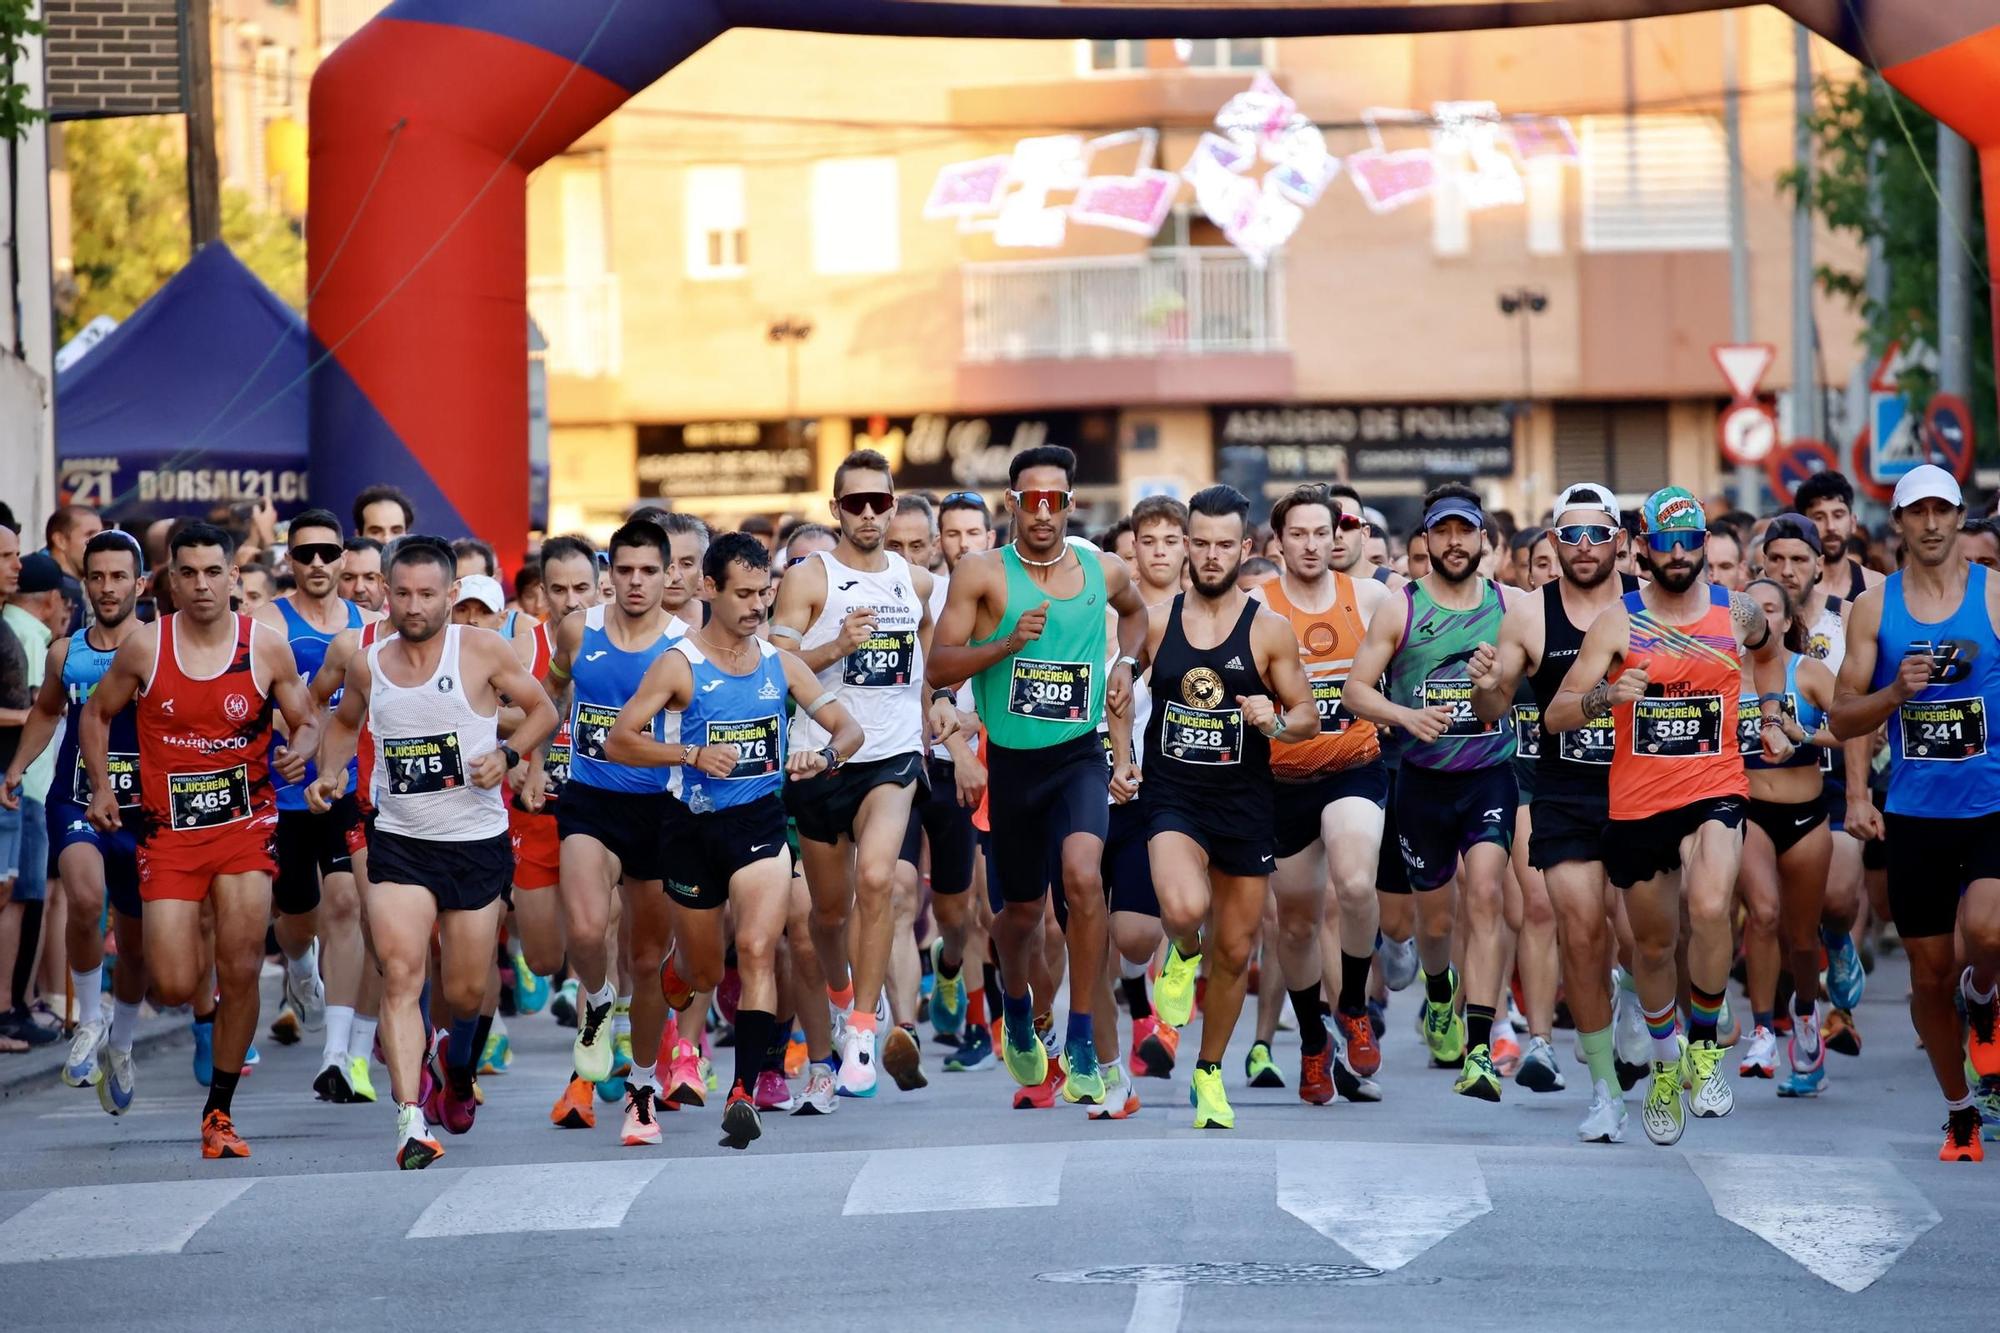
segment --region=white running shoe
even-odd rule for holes
[[[301,979],[288,964],[283,992],[284,999],[292,1004],[305,1030],[313,1032],[323,1032],[326,1004],[324,987],[319,971],[319,942],[315,939],[300,962]]]
[[[874,1096],[877,1090],[878,1074],[876,1054],[877,1033],[872,1030],[850,1027],[844,1031],[838,1048],[839,1060],[836,1089],[840,1096],[865,1098]]]
[[[1418,970],[1418,955],[1414,938],[1399,941],[1383,936],[1379,939],[1377,954],[1382,965],[1385,983],[1390,991],[1402,991],[1415,981]]]
[[[1625,989],[1613,982],[1614,1014],[1614,1055],[1619,1063],[1644,1069],[1650,1068],[1654,1055],[1650,1035],[1646,1027],[1643,1008],[1634,992]]]
[[[131,1104],[135,1086],[135,1063],[131,1052],[105,1046],[101,1063],[101,1077],[97,1084],[97,1093],[103,1109],[108,1113],[115,1116],[124,1114]]]
[[[831,1115],[836,1111],[839,1103],[833,1072],[826,1065],[815,1063],[810,1066],[808,1085],[798,1097],[798,1104],[791,1114],[802,1116],[813,1115]]]
[[[1591,1143],[1623,1143],[1627,1121],[1627,1113],[1621,1097],[1602,1080],[1594,1081],[1591,1103],[1577,1130],[1579,1141]]]
[[[108,1038],[108,1024],[101,1019],[77,1026],[62,1072],[62,1081],[69,1086],[81,1088],[96,1085],[102,1077],[100,1060]]]
[[[1718,1044],[1700,1041],[1689,1046],[1686,1060],[1688,1071],[1686,1076],[1688,1109],[1697,1117],[1714,1118],[1729,1115],[1734,1103],[1733,1090],[1727,1081],[1722,1066],[1724,1051]]]
[[[1531,1036],[1514,1076],[1514,1082],[1536,1092],[1550,1092],[1563,1090],[1566,1086],[1564,1077],[1558,1065],[1552,1044],[1545,1037]]]
[[[1775,1078],[1776,1043],[1774,1034],[1769,1028],[1759,1025],[1753,1029],[1746,1043],[1739,1065],[1739,1077],[1771,1079]]]
[[[1105,1085],[1105,1095],[1103,1103],[1086,1108],[1090,1120],[1123,1119],[1135,1114],[1140,1108],[1140,1103],[1132,1080],[1123,1060],[1115,1060],[1100,1066]]]

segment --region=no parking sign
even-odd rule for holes
[[[1771,453],[1765,461],[1766,476],[1775,494],[1789,505],[1798,486],[1813,475],[1837,469],[1838,461],[1835,450],[1825,442],[1807,439],[1795,441]]]
[[[1975,436],[1972,412],[1964,400],[1953,394],[1939,393],[1932,396],[1925,418],[1925,434],[1928,453],[1933,461],[1950,472],[1962,483],[1970,477],[1973,465]]]

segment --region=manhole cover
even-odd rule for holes
[[[1232,1262],[1117,1266],[1037,1274],[1038,1280],[1052,1283],[1218,1285],[1230,1286],[1323,1284],[1380,1277],[1382,1270],[1357,1264]]]

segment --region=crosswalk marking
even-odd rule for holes
[[[1397,1269],[1491,1209],[1483,1174],[1471,1147],[1379,1144],[1360,1149],[1355,1144],[1320,1142],[1284,1142],[1277,1147],[1277,1205],[1346,1250],[1364,1264],[1387,1271]]]
[[[1126,1328],[1126,1333],[1174,1333],[1181,1325],[1186,1289],[1181,1283],[1141,1283],[1135,1289],[1133,1304]]]
[[[1059,1202],[1063,1169],[1070,1145],[1057,1143],[910,1149],[871,1152],[849,1190],[842,1213],[847,1216],[920,1212],[1055,1206]]]
[[[425,1209],[406,1234],[408,1238],[616,1228],[621,1225],[635,1198],[667,1164],[662,1159],[641,1161],[549,1163],[471,1168],[459,1173],[459,1178]]]
[[[194,1180],[118,1185],[66,1187],[48,1192],[0,1225],[0,1264],[62,1259],[94,1259],[177,1253],[214,1215],[249,1189],[254,1180]]]
[[[1851,1294],[1865,1289],[1890,1269],[1910,1245],[1941,1220],[1940,1215],[1891,1162],[1874,1159],[1831,1159],[1745,1154],[1687,1154],[1687,1160],[1708,1193],[1719,1216],[1766,1241],[1823,1280]]]

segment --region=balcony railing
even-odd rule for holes
[[[620,372],[622,344],[619,284],[615,274],[575,280],[564,277],[530,277],[528,285],[528,310],[548,341],[545,364],[551,374],[583,378],[613,378]]]
[[[971,263],[963,266],[963,359],[971,362],[1271,352],[1285,349],[1282,256],[1260,270],[1232,247],[1186,247],[1129,256]]]

